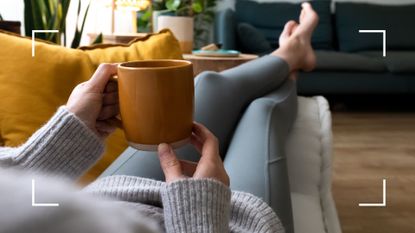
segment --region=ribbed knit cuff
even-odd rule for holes
[[[271,232],[275,233],[279,232],[280,233],[285,231],[282,223],[276,214],[269,205],[259,198],[251,194],[243,192],[235,191],[232,194],[231,218],[231,222],[238,223],[244,223],[244,229],[246,232],[265,233]],[[233,225],[230,232],[238,232],[238,225]]]
[[[158,181],[151,179],[133,176],[118,175],[106,176],[108,177],[99,178],[95,181],[87,186],[82,191],[93,195],[102,196],[128,202],[136,202],[144,204],[152,204],[157,206],[161,206],[161,201],[160,192],[165,184],[164,182]]]
[[[17,165],[37,171],[39,171],[53,175],[62,175],[71,178],[77,178],[97,161],[104,151],[104,145],[101,139],[96,135],[73,114],[68,111],[65,107],[60,107],[55,115],[24,144],[15,150],[14,161]]]
[[[164,190],[162,190],[162,199],[164,210],[166,232],[178,232],[185,233],[190,232],[204,232],[229,232],[229,226],[230,203],[231,193],[230,189],[218,181],[211,179],[184,179],[166,185]]]

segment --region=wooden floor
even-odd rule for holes
[[[334,161],[333,192],[342,227],[343,233],[415,233],[415,113],[333,113],[334,145]],[[358,207],[359,202],[382,202],[382,178],[387,178],[387,208],[366,208]]]

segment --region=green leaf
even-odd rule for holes
[[[31,12],[32,10],[33,19],[32,17],[33,24],[33,28],[30,30],[29,35],[33,34],[32,33],[31,30],[47,30],[47,26],[46,22],[44,8],[45,10],[44,3],[41,1],[31,0],[32,7]],[[46,41],[47,37],[47,34],[42,33],[37,35],[38,38],[45,39]]]
[[[66,19],[70,3],[70,0],[61,0],[62,8],[62,20],[60,26],[60,32],[62,32],[63,36],[63,45],[67,45],[66,38]]]
[[[3,18],[1,14],[0,15],[0,21],[3,21]]]
[[[144,12],[145,13],[141,15],[141,19],[144,21],[148,21],[150,20],[152,15],[152,11],[151,10],[147,10]]]
[[[58,5],[58,2],[53,0],[48,0],[46,1],[42,1],[44,4],[44,9],[42,11],[44,12],[46,20],[50,20],[53,14],[55,16]]]
[[[99,44],[103,43],[103,35],[101,32],[95,39],[92,43],[93,44]]]
[[[32,33],[30,32],[33,30],[34,26],[32,9],[31,2],[31,0],[24,0],[24,22],[25,35],[27,36],[31,36]]]
[[[164,10],[167,9],[164,0],[153,0],[152,3],[151,8],[156,11]]]
[[[48,21],[47,23],[48,17],[49,19],[51,15],[51,11],[49,11],[47,7],[45,2],[43,1],[36,1],[37,4],[36,5],[39,13],[38,14],[39,18],[41,19],[39,23],[42,25],[41,28],[41,29],[46,28],[47,30]]]
[[[189,5],[184,5],[184,6],[177,9],[175,13],[176,13],[176,16],[192,16],[191,6]]]
[[[193,3],[192,4],[192,9],[194,13],[201,13],[203,11],[203,7],[201,3],[199,2],[195,2]]]
[[[180,1],[182,0],[167,0],[166,3],[166,8],[170,10],[175,11],[179,8],[182,2]]]
[[[45,11],[47,25],[45,29],[50,30],[60,30],[59,25],[62,20],[60,19],[59,10],[60,5],[58,2],[57,4],[53,3],[53,0],[48,0],[49,4],[45,4],[44,13]],[[46,39],[50,41],[54,42],[58,44],[61,44],[61,31],[58,32],[60,33],[48,33]]]
[[[84,14],[82,23],[80,31],[81,35],[82,34],[84,30],[84,28],[86,21],[90,6],[90,3],[89,3],[86,9]]]
[[[74,38],[71,44],[71,48],[75,48],[79,47],[81,39],[84,29],[85,24],[89,10],[90,6],[90,2],[89,2],[84,14],[83,19],[81,26],[81,27],[78,31],[78,28],[76,28]],[[79,6],[81,3],[81,1],[79,0]],[[78,12],[80,12],[79,10]],[[78,23],[77,21],[76,23]]]

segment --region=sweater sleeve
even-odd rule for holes
[[[152,233],[161,232],[157,222],[150,218],[143,215],[140,211],[125,203],[110,200],[91,196],[84,193],[80,193],[77,188],[63,180],[48,176],[11,169],[0,169],[0,233],[19,233],[23,232],[62,233],[84,232],[93,233]],[[46,203],[54,203],[59,206],[34,206],[33,201],[37,204]]]
[[[220,233],[229,232],[229,226],[230,204],[231,193],[230,189],[221,183],[212,179],[184,179],[166,185],[162,192],[162,199],[164,210],[165,226],[166,232],[197,233]]]
[[[27,142],[20,146],[15,148],[0,148],[0,162],[2,166],[9,167],[21,167],[35,171],[40,171],[44,173],[69,177],[70,178],[77,178],[98,160],[104,149],[103,142],[73,114],[64,107],[60,107],[55,115],[41,128],[29,138]]]

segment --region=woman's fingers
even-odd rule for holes
[[[165,143],[163,143],[158,146],[158,153],[161,166],[167,182],[169,183],[179,179],[183,178],[183,175],[180,162],[177,158],[171,146]]]
[[[204,142],[210,135],[211,134],[209,130],[204,126],[203,125],[196,122],[194,122],[193,125],[193,129],[192,129],[194,134],[199,137],[202,142]]]
[[[96,129],[100,135],[104,138],[106,137],[115,131],[116,127],[109,123],[110,122],[104,121],[97,121],[96,124]]]
[[[202,153],[203,145],[203,144],[200,140],[196,135],[192,133],[190,143],[191,141],[191,143],[199,153],[200,154]]]
[[[193,177],[196,178],[212,178],[222,182],[229,187],[229,178],[224,167],[221,159],[219,153],[219,144],[217,139],[212,132],[211,132],[204,126],[198,123],[194,123],[193,130],[193,134],[191,138],[192,144],[199,150],[201,150],[201,158],[195,171]]]
[[[204,159],[210,159],[217,160],[219,156],[219,144],[217,138],[204,126],[198,123],[194,123],[193,132],[194,130],[195,135],[199,138],[201,143],[203,144],[202,149],[202,156],[201,160]]]
[[[180,160],[180,163],[183,174],[188,177],[192,177],[196,170],[198,164],[195,162],[193,162],[185,160]]]
[[[168,183],[187,177],[191,177],[200,179],[207,178],[216,179],[229,187],[229,179],[219,155],[218,142],[215,136],[205,127],[199,124],[195,123],[193,129],[193,133],[190,140],[197,150],[201,151],[201,160],[197,163],[184,160],[178,160],[173,150],[169,145],[164,143],[159,145],[158,151],[161,167]]]
[[[113,80],[110,80],[107,84],[104,91],[106,93],[117,92],[118,88],[118,82]]]
[[[119,114],[119,106],[118,104],[115,104],[111,105],[103,106],[101,110],[97,119],[98,120],[106,120],[115,117]]]
[[[209,131],[206,127],[201,124],[194,122],[193,129],[194,134],[199,138],[202,143],[206,143],[208,141],[212,143],[216,143],[217,145],[217,139],[213,133]]]
[[[118,64],[101,64],[97,69],[89,81],[87,82],[90,89],[94,92],[99,93],[103,93],[111,77],[117,73],[117,70]]]
[[[112,92],[108,93],[105,93],[103,99],[103,106],[117,104],[119,103],[118,94],[118,92]]]

